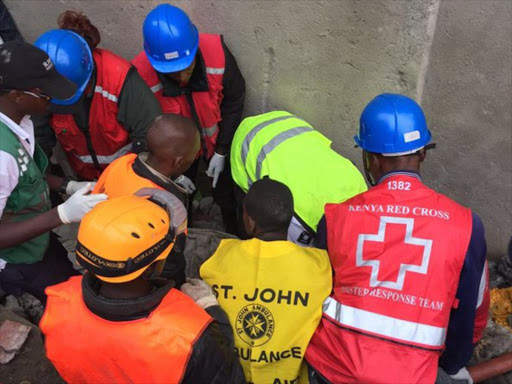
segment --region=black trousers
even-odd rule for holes
[[[2,288],[6,293],[18,296],[25,292],[30,293],[38,299],[45,305],[46,301],[46,296],[45,292],[46,287],[58,284],[67,280],[72,276],[80,274],[73,267],[67,256],[67,252],[53,232],[50,232],[50,241],[49,246],[44,256],[43,260],[32,264],[16,264],[8,263],[4,269],[0,272],[0,284]]]
[[[212,188],[212,195],[216,204],[220,206],[223,221],[226,233],[237,235],[238,231],[237,218],[237,208],[234,195],[229,156],[226,156],[226,161],[224,169],[219,176],[216,188]],[[198,178],[198,171],[201,158],[196,160],[185,174],[189,178],[190,178],[195,184]],[[209,178],[210,182],[210,186],[213,179]],[[191,196],[190,202],[193,198]]]

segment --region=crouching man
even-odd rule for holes
[[[243,383],[243,373],[233,350],[232,331],[212,292],[203,281],[198,283],[204,290],[189,289],[202,308],[189,297],[173,287],[172,281],[157,278],[174,244],[175,238],[186,229],[186,210],[176,197],[165,191],[146,189],[150,197],[126,196],[108,200],[86,215],[79,228],[77,251],[77,260],[88,272],[82,277],[74,277],[66,282],[47,289],[48,304],[40,325],[46,337],[46,353],[65,382],[73,383]]]
[[[247,381],[253,383],[290,383],[307,382],[307,373],[303,365],[303,359],[306,348],[321,318],[323,301],[331,292],[332,283],[330,263],[326,251],[310,248],[303,248],[287,240],[287,233],[294,210],[292,193],[283,183],[266,178],[254,183],[245,198],[243,218],[246,231],[253,238],[249,240],[226,239],[222,240],[215,254],[201,266],[200,275],[216,292],[220,305],[227,313],[235,334],[235,344]]]

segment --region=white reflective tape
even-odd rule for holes
[[[172,52],[168,52],[164,53],[164,56],[166,60],[169,60],[180,57],[178,51],[174,51]]]
[[[99,164],[109,164],[118,158],[130,152],[130,151],[132,147],[132,143],[130,143],[120,149],[112,155],[104,156],[98,155],[100,156],[96,156],[97,159]],[[92,157],[92,156],[88,155],[86,156],[82,156],[76,155],[77,158],[84,163],[90,164],[94,164]]]
[[[476,308],[480,307],[483,301],[485,294],[487,286],[487,272],[488,266],[487,261],[486,259],[484,266],[480,282],[479,289],[478,298]]]
[[[417,130],[410,132],[404,134],[404,142],[406,143],[420,139],[421,136],[419,131]]]
[[[163,85],[160,83],[159,83],[154,86],[153,86],[150,88],[153,93],[155,93],[162,89],[163,89]]]
[[[114,95],[109,93],[109,92],[105,90],[104,91],[102,87],[97,85],[95,88],[95,92],[98,93],[102,94],[102,96],[112,101],[117,103],[118,99],[118,97]]]
[[[446,328],[438,327],[395,318],[340,304],[330,296],[324,301],[323,308],[325,314],[338,322],[342,325],[365,332],[391,338],[399,341],[420,344],[431,347],[442,347],[445,341],[446,335]]]
[[[224,74],[225,68],[224,68],[206,67],[206,70],[207,74],[212,74],[219,75]]]
[[[203,128],[202,130],[205,136],[211,137],[216,133],[218,129],[218,125],[216,124],[212,126],[207,128]]]

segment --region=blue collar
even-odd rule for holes
[[[406,171],[396,170],[398,171],[393,171],[385,174],[380,178],[376,184],[377,185],[381,183],[386,179],[395,176],[406,176],[415,178],[419,180],[419,181],[423,181],[422,180],[421,176],[417,173],[412,171]]]

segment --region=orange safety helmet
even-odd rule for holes
[[[124,196],[108,200],[99,204],[83,217],[79,228],[76,251],[78,261],[80,265],[100,279],[107,282],[116,283],[128,282],[137,278],[153,263],[166,259],[174,245],[175,237],[184,232],[187,225],[187,211],[181,202],[173,195],[167,191],[145,188],[132,195]]]

